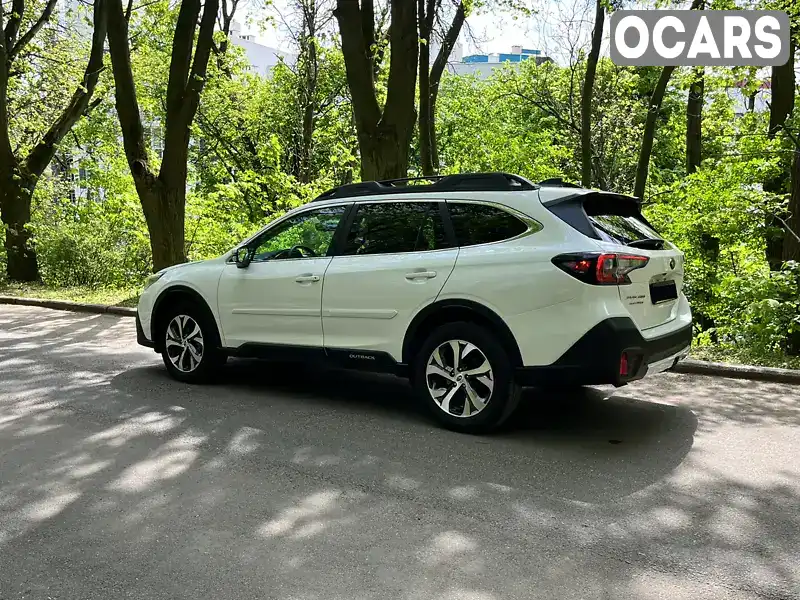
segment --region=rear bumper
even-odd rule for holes
[[[692,333],[691,324],[657,338],[645,339],[629,317],[615,317],[604,320],[591,329],[554,363],[546,366],[524,367],[517,370],[518,381],[523,385],[547,385],[551,384],[588,385],[613,384],[619,386],[642,378],[647,375],[670,369],[687,354],[691,345]],[[627,355],[628,369],[626,375],[620,375],[620,363],[623,353]]]
[[[137,311],[137,313],[135,320],[137,337],[137,343],[143,346],[150,348],[154,348],[154,342],[150,340],[145,336],[141,322]]]

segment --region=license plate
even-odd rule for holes
[[[652,303],[657,304],[677,299],[677,289],[675,281],[664,281],[650,284],[650,294]]]

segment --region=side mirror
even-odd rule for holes
[[[233,255],[235,264],[239,268],[247,268],[252,260],[252,254],[249,248],[244,246],[237,249]]]

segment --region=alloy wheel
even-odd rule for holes
[[[195,370],[202,361],[204,350],[204,341],[202,331],[199,325],[190,315],[177,315],[169,322],[166,332],[165,350],[170,361],[175,368],[184,373],[189,373]]]
[[[441,344],[432,351],[427,363],[425,377],[429,393],[439,408],[449,415],[457,417],[471,417],[482,411],[491,399],[494,386],[494,376],[492,368],[486,356],[475,344],[462,340],[451,340]]]

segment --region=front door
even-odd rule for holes
[[[252,260],[246,268],[240,268],[234,263],[227,264],[219,283],[218,294],[219,310],[226,346],[236,348],[245,343],[290,345],[322,348],[323,343],[321,313],[322,281],[331,259],[328,255],[338,224],[346,209],[345,205],[308,210],[277,223],[251,242]]]

